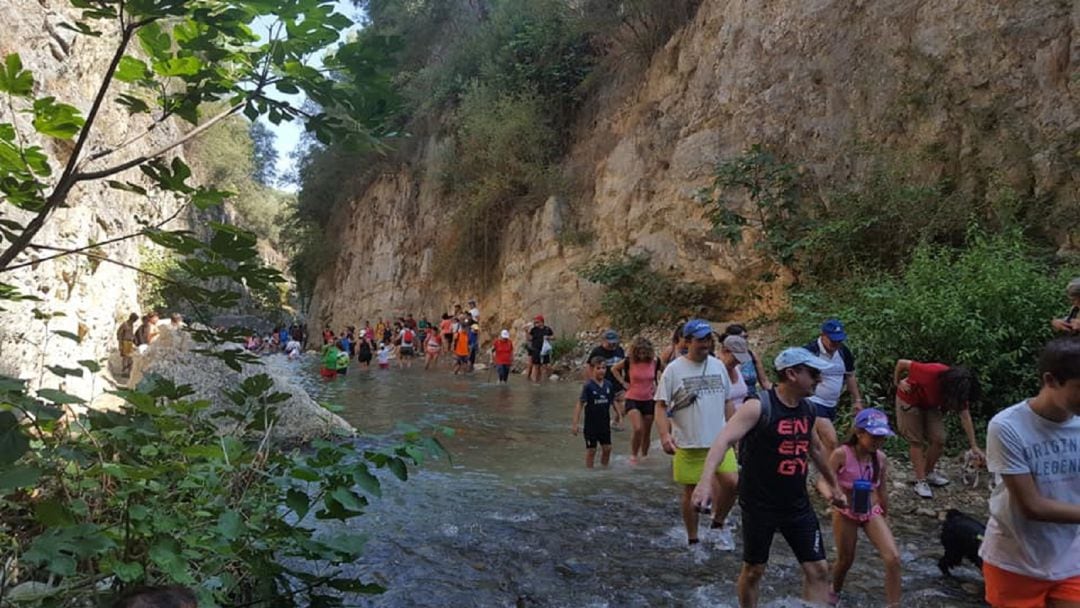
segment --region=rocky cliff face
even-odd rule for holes
[[[0,319],[0,373],[54,386],[61,382],[47,373],[38,374],[42,364],[76,367],[75,360],[105,360],[116,351],[115,332],[119,322],[138,309],[135,272],[109,263],[94,264],[82,256],[69,256],[0,275],[0,281],[16,285],[23,293],[40,297],[43,302],[4,303]],[[62,102],[73,104],[86,114],[113,51],[116,31],[107,30],[100,39],[78,36],[58,26],[78,16],[68,3],[57,0],[8,0],[0,6],[0,19],[4,24],[4,34],[0,38],[0,57],[13,52],[19,53],[25,68],[34,72],[37,92],[46,91]],[[58,210],[33,242],[61,248],[77,248],[140,230],[139,219],[155,224],[176,212],[176,203],[170,198],[159,200],[110,189],[103,183],[91,182],[75,188],[69,200],[69,207]],[[144,121],[131,119],[113,104],[106,104],[91,137],[90,151],[122,142],[146,129]],[[139,241],[129,240],[102,247],[102,253],[119,262],[139,266]],[[128,148],[127,154],[143,153],[177,136],[176,125],[159,125],[153,135]],[[62,162],[66,162],[72,143],[45,139],[37,142]],[[91,379],[68,377],[64,382],[65,389],[88,398]],[[23,223],[30,217],[5,204],[4,216]],[[25,114],[17,114],[14,119],[23,134],[34,135]],[[82,337],[81,345],[55,334],[54,330],[68,331]],[[46,322],[35,318],[34,309],[50,314],[63,314]],[[139,182],[142,178],[138,170],[130,170],[119,178]],[[9,122],[13,119],[6,106],[0,110],[0,121]],[[179,218],[167,228],[184,228],[184,218]],[[96,381],[97,392],[102,390],[102,381]],[[58,175],[62,167],[54,165],[53,172]],[[35,252],[38,259],[48,252]]]
[[[338,219],[341,256],[320,278],[311,310],[312,323],[339,326],[379,316],[443,312],[447,305],[477,294],[491,330],[543,311],[558,333],[597,321],[596,291],[577,277],[574,266],[602,251],[644,248],[653,252],[654,264],[738,294],[740,272],[754,255],[747,246],[737,250],[709,237],[701,207],[691,194],[707,182],[714,162],[760,143],[799,163],[821,184],[840,186],[858,181],[869,169],[853,151],[869,147],[913,159],[917,171],[930,177],[948,175],[969,195],[989,197],[999,184],[1059,208],[1080,195],[1077,151],[1080,147],[1080,4],[1066,0],[1036,0],[1020,3],[931,2],[902,0],[706,0],[693,20],[657,54],[633,93],[607,105],[580,133],[564,166],[585,174],[586,193],[566,199],[552,198],[534,214],[506,218],[501,277],[487,293],[467,294],[434,274],[439,231],[446,229],[447,212],[426,159],[381,175]],[[562,245],[568,225],[595,237],[585,245]],[[434,140],[427,147],[429,158],[437,146]],[[1063,245],[1076,235],[1062,234]]]

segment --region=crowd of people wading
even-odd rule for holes
[[[717,332],[705,319],[690,319],[680,323],[662,350],[640,335],[624,350],[618,330],[607,329],[586,359],[583,385],[573,410],[571,432],[585,439],[585,467],[610,464],[613,428],[630,421],[629,462],[634,466],[649,455],[654,426],[663,452],[670,454],[688,546],[700,548],[699,519],[706,516],[713,547],[727,551],[736,548],[733,533],[741,525],[743,566],[736,585],[740,606],[755,606],[774,536],[780,533],[801,565],[803,599],[815,605],[838,605],[861,530],[882,559],[885,605],[901,607],[901,559],[888,521],[908,514],[889,512],[890,461],[881,447],[896,432],[908,443],[915,478],[909,490],[922,499],[933,500],[933,491],[952,482],[937,467],[946,438],[945,416],[955,412],[968,444],[967,467],[989,469],[996,481],[989,503],[988,524],[950,510],[941,535],[946,555],[938,564],[944,574],[966,557],[983,569],[986,601],[996,607],[1080,607],[1080,280],[1066,286],[1071,309],[1050,324],[1060,336],[1044,346],[1038,365],[1040,389],[1037,395],[997,412],[987,427],[985,452],[978,442],[969,407],[982,397],[976,373],[956,363],[899,359],[895,365],[894,431],[887,411],[866,405],[858,384],[855,353],[847,346],[847,332],[841,319],[827,319],[805,345],[785,348],[769,363],[749,349],[747,327],[734,323]],[[502,383],[508,382],[514,351],[511,328],[500,328],[490,344],[482,338],[480,312],[472,300],[433,321],[411,315],[322,332],[322,375],[330,379],[345,375],[352,364],[407,367],[421,357],[427,370],[437,369],[445,356],[454,374],[471,373],[483,348]],[[538,383],[550,371],[553,331],[539,314],[521,337],[529,356],[526,378]],[[835,558],[831,566],[807,485],[811,463],[818,472],[815,489],[830,504]],[[306,328],[294,326],[248,344],[252,349],[278,348],[296,357],[307,344]],[[141,341],[150,343],[156,319],[145,319],[137,331],[134,314],[118,332],[122,356]],[[842,441],[836,427],[841,394],[849,392],[853,416]],[[738,501],[741,523],[727,516]]]

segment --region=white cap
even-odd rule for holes
[[[503,339],[508,339],[510,338],[510,334],[509,330],[503,329],[500,333],[500,337]]]

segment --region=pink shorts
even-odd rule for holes
[[[858,523],[862,525],[866,523],[876,516],[883,516],[884,512],[879,504],[874,504],[868,514],[857,514],[851,511],[850,507],[840,510],[839,513],[845,518]]]

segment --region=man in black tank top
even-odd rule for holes
[[[810,459],[828,484],[828,497],[836,506],[846,506],[846,499],[827,463],[827,457],[818,437],[814,432],[815,408],[807,399],[828,363],[802,348],[788,348],[775,359],[775,367],[780,378],[776,388],[760,393],[760,400],[747,400],[728,421],[710,448],[704,470],[713,471],[729,448],[739,441],[739,459],[742,466],[738,491],[742,514],[743,566],[738,582],[739,604],[744,608],[757,606],[759,582],[764,572],[774,534],[780,532],[798,559],[804,573],[803,600],[816,604],[826,604],[829,598],[829,579],[826,557],[817,518],[809,501],[806,482]],[[693,504],[701,508],[709,502],[712,478],[702,477],[692,497]]]

